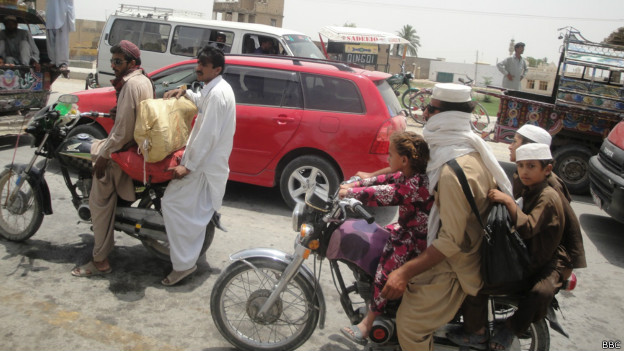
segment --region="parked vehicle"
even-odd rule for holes
[[[252,54],[260,45],[260,39],[268,39],[272,41],[272,54],[324,59],[324,55],[308,35],[288,29],[259,24],[228,21],[206,20],[201,13],[146,6],[126,5],[122,4],[113,15],[109,16],[102,32],[98,46],[97,73],[87,78],[87,86],[93,87],[102,86],[110,86],[110,80],[115,77],[109,63],[111,57],[110,48],[122,40],[128,40],[136,44],[141,50],[142,66],[149,72],[170,64],[195,57],[199,49],[208,44],[215,43],[217,34],[223,34],[226,38],[224,52],[235,54]]]
[[[65,183],[71,195],[71,201],[82,221],[90,222],[89,196],[92,182],[92,165],[90,151],[93,139],[91,135],[84,133],[84,125],[79,124],[82,119],[97,116],[97,112],[80,114],[73,106],[78,100],[74,95],[62,95],[56,104],[43,108],[32,118],[25,131],[33,137],[33,145],[36,149],[29,164],[8,164],[0,174],[0,236],[12,241],[23,241],[31,237],[38,231],[44,216],[53,214],[50,191],[45,178],[46,168],[52,160],[57,160]],[[115,219],[115,229],[123,232],[141,241],[144,246],[158,258],[169,261],[169,244],[160,210],[160,200],[168,183],[146,184],[136,182],[136,202],[129,204],[120,202],[116,208]],[[215,227],[219,227],[219,215],[215,214],[208,226],[201,252],[203,254],[210,245],[214,237]],[[42,163],[34,164],[40,155],[46,159]]]
[[[400,104],[386,80],[390,74],[348,67],[345,63],[282,56],[226,55],[226,66],[222,77],[233,87],[237,104],[237,117],[233,148],[229,162],[231,180],[269,187],[278,186],[286,203],[291,207],[302,201],[306,190],[316,184],[321,185],[331,192],[336,189],[341,181],[361,170],[376,170],[386,167],[390,135],[395,131],[406,129],[406,122]],[[195,72],[196,60],[190,60],[165,67],[150,74],[155,84],[157,97],[162,97],[165,91],[184,85],[197,85]],[[76,93],[80,97],[79,108],[83,111],[109,111],[115,104],[115,93],[113,87],[88,90]],[[88,125],[95,133],[106,135],[114,123],[110,118],[97,118],[95,123]]]
[[[619,122],[611,131],[603,143],[598,154],[591,157],[589,164],[590,192],[596,205],[602,209],[615,219],[624,223],[624,122]]]
[[[49,60],[47,53],[45,30],[45,20],[34,10],[24,6],[6,5],[0,5],[0,20],[7,16],[11,15],[17,18],[19,29],[27,30],[32,36],[40,54],[41,71],[37,72],[30,65],[0,65],[0,109],[0,116],[21,113],[26,114],[32,109],[38,109],[46,105],[50,94],[50,86],[61,73],[57,68],[48,66]],[[4,29],[4,25],[0,22],[0,29]]]
[[[572,194],[586,193],[589,189],[589,158],[598,152],[603,139],[616,124],[621,121],[624,110],[624,77],[622,73],[624,66],[624,47],[620,46],[592,42],[584,38],[581,33],[573,28],[568,28],[565,34],[558,70],[556,83],[551,96],[546,96],[515,91],[508,91],[504,94],[492,94],[501,100],[494,136],[494,140],[510,143],[517,129],[526,123],[538,125],[549,131],[553,138],[551,147],[555,161],[554,171],[565,183]]]
[[[414,78],[411,72],[405,72],[405,66],[403,61],[401,67],[401,72],[393,75],[387,79],[393,90],[397,96],[401,96],[402,103],[404,108],[410,108],[410,102],[416,95],[419,91],[419,89],[411,86],[411,80]],[[402,95],[400,93],[400,88],[404,85],[408,86]]]
[[[326,306],[323,292],[319,283],[322,261],[327,258],[340,298],[340,302],[351,324],[358,324],[366,314],[366,307],[372,298],[374,274],[386,240],[380,240],[374,220],[362,207],[361,202],[355,199],[340,199],[335,195],[328,197],[325,191],[315,188],[308,190],[305,202],[297,204],[292,215],[293,230],[297,233],[294,252],[290,254],[269,248],[247,249],[231,255],[232,262],[217,279],[212,290],[210,306],[213,321],[224,338],[238,349],[252,351],[258,350],[271,351],[294,350],[307,341],[317,327],[324,329]],[[366,350],[400,350],[396,334],[395,317],[399,301],[389,301],[383,313],[377,317],[370,333]],[[523,336],[515,340],[511,350],[549,350],[550,335],[546,320],[541,320],[533,323]],[[517,308],[518,296],[495,296],[490,298],[490,328],[508,318]],[[446,338],[446,330],[460,327],[460,319],[458,315],[455,319],[433,334],[437,348],[462,350]],[[345,267],[354,274],[355,281],[347,286],[340,267]],[[303,263],[311,254],[314,258],[314,272]],[[556,322],[554,310],[549,313],[551,323],[564,333]],[[364,223],[344,222],[350,218],[364,218],[368,224]],[[354,252],[347,249],[357,247]]]

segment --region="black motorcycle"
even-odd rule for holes
[[[309,339],[317,326],[322,329],[325,321],[325,300],[319,281],[322,259],[327,258],[343,309],[352,324],[358,324],[366,314],[373,292],[374,273],[386,240],[379,240],[379,227],[374,224],[374,219],[362,206],[360,201],[353,199],[339,199],[337,194],[329,198],[318,189],[312,188],[306,193],[305,202],[297,204],[292,215],[293,230],[297,232],[294,253],[290,254],[270,248],[258,248],[241,251],[231,256],[232,263],[219,276],[213,287],[210,304],[213,319],[220,333],[232,344],[242,350],[257,350],[272,351],[295,350]],[[395,326],[395,318],[399,302],[389,301],[383,313],[377,317],[369,334],[366,350],[400,351]],[[549,330],[545,320],[536,321],[520,338],[514,338],[511,350],[533,350],[548,351],[550,342]],[[518,296],[491,296],[489,303],[489,324],[490,330],[514,313],[517,308]],[[459,313],[455,319],[434,333],[436,349],[461,349],[446,338],[447,330],[461,326],[462,319]],[[350,286],[346,284],[340,267],[345,267],[353,273],[355,280]],[[564,333],[551,310],[548,317],[553,329]],[[302,263],[311,255],[315,258],[313,271]]]
[[[96,117],[108,117],[107,114],[94,112],[78,113],[73,107],[79,101],[76,95],[62,95],[56,104],[43,108],[35,114],[26,128],[26,132],[33,137],[33,145],[36,149],[29,164],[8,164],[0,175],[0,236],[12,241],[23,241],[34,235],[41,226],[44,216],[53,214],[50,191],[45,178],[45,171],[52,160],[58,161],[65,184],[71,195],[71,200],[81,221],[90,222],[89,196],[92,182],[93,173],[90,149],[95,137],[85,132]],[[161,211],[160,201],[168,183],[156,183],[135,181],[136,201],[130,204],[119,200],[115,215],[115,229],[123,232],[141,241],[146,248],[160,259],[169,261],[169,244]],[[205,253],[213,239],[216,227],[222,229],[219,222],[219,214],[215,213],[207,228],[201,254]],[[35,162],[40,156],[46,159],[35,166]]]

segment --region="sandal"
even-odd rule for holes
[[[360,330],[357,325],[351,325],[353,326],[341,328],[341,331],[346,337],[352,341],[361,345],[366,345],[368,341],[362,334]]]
[[[108,274],[112,272],[112,268],[110,267],[106,270],[99,270],[95,265],[93,261],[91,261],[84,265],[74,268],[71,272],[72,275],[78,277],[88,277]]]
[[[487,347],[487,334],[479,335],[480,334],[466,332],[462,326],[453,330],[448,331],[446,335],[447,338],[458,346],[462,346],[469,347],[480,350],[485,350]]]
[[[171,286],[176,284],[189,275],[196,271],[197,267],[196,265],[187,270],[181,271],[172,270],[172,272],[165,278],[161,281],[162,284],[166,286]]]
[[[505,350],[509,349],[513,341],[514,337],[514,333],[510,329],[503,326],[503,327],[498,328],[494,335],[491,339],[490,348],[492,350]]]

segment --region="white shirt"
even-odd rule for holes
[[[73,0],[47,0],[46,9],[46,29],[58,29],[64,26],[66,20],[68,21],[69,31],[75,31],[75,17]]]
[[[522,57],[518,58],[514,55],[498,63],[497,67],[502,74],[504,75],[502,84],[504,88],[512,90],[521,90],[521,80],[525,77],[527,70],[527,66],[525,61]],[[506,76],[510,73],[513,77],[513,80],[509,80]]]

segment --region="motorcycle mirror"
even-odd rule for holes
[[[78,96],[70,94],[63,94],[65,95],[61,95],[58,99],[58,102],[66,104],[74,104],[78,102],[79,100]]]

